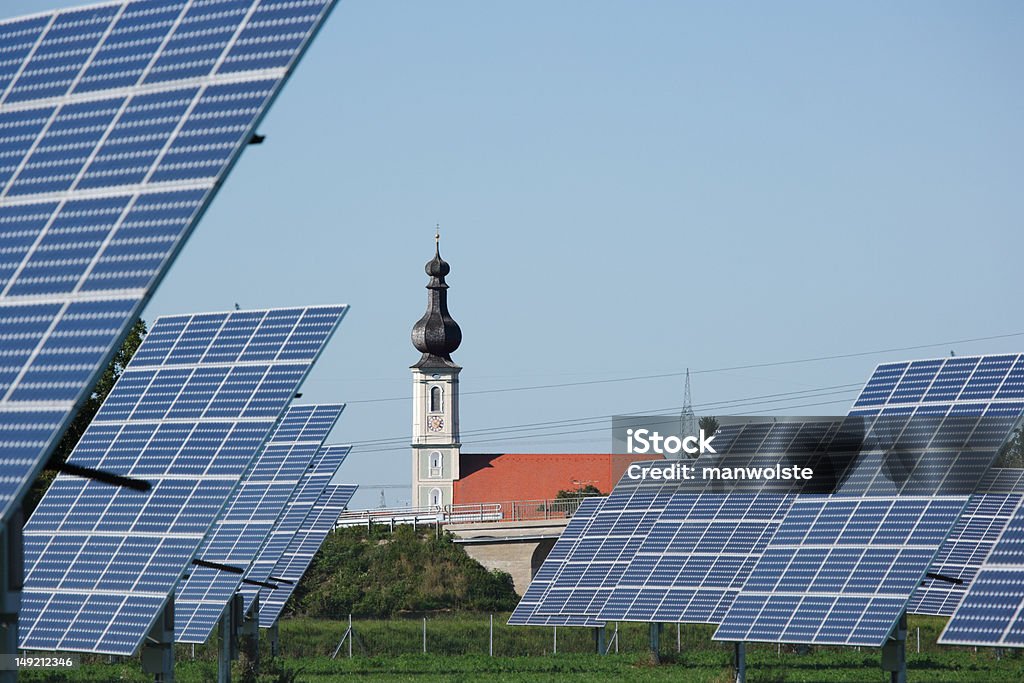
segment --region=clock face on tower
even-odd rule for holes
[[[429,416],[427,423],[428,430],[431,432],[441,432],[444,428],[444,416]]]

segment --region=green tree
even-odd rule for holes
[[[1024,468],[1024,427],[1016,429],[1002,448],[994,466],[996,467],[1019,468]]]
[[[390,534],[359,528],[338,529],[328,536],[286,607],[286,612],[318,617],[339,618],[350,613],[358,616],[387,618],[406,612],[422,612],[444,610],[486,611],[509,611],[518,603],[511,576],[507,573],[488,570],[467,555],[462,547],[453,542],[450,534],[427,528],[414,529],[408,525],[400,525]]]
[[[712,435],[719,429],[720,424],[716,417],[712,416],[704,416],[699,419],[698,425],[700,429],[704,430],[705,434]]]
[[[592,484],[586,484],[571,490],[559,490],[554,498],[559,500],[564,499],[573,499],[583,497],[604,496],[605,494]]]
[[[114,356],[89,395],[62,436],[47,465],[47,469],[40,475],[26,497],[24,504],[24,509],[26,518],[31,514],[56,475],[54,467],[66,461],[138,348],[147,332],[147,324],[141,319],[135,322],[121,346]]]

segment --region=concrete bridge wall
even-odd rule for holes
[[[447,525],[446,530],[452,532],[457,543],[461,544],[470,556],[488,569],[504,571],[512,576],[517,593],[523,596],[533,577],[551,550],[567,523],[568,519],[545,520]]]

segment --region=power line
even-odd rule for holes
[[[837,395],[849,395],[853,393],[852,389],[860,387],[862,383],[854,383],[784,392],[704,403],[693,406],[703,411],[749,407],[788,401]],[[464,431],[462,436],[485,436],[493,434],[512,433],[529,429],[549,429],[557,427],[574,426],[608,420],[615,415],[656,415],[680,411],[678,406],[648,410],[623,412],[557,420],[507,425]],[[398,437],[381,438],[354,442],[353,447],[361,450],[367,446],[376,446],[394,444],[408,444],[410,440],[408,434]]]
[[[537,426],[549,424],[545,429],[554,429],[560,427],[581,427],[609,419],[611,415],[590,417],[528,425],[516,425],[505,427],[476,430],[476,436],[491,436],[496,438],[477,439],[475,443],[483,443],[547,437],[572,434],[589,433],[608,430],[607,425],[566,431],[554,431],[506,436]],[[808,392],[821,390],[805,390],[801,392],[787,392],[791,394],[808,394],[803,396],[792,396],[789,400],[799,400],[807,398],[820,398],[833,395],[846,394],[844,398],[806,403],[791,404],[760,409],[759,412],[771,412],[798,408],[815,407],[840,403],[849,404],[851,390],[812,394]],[[359,454],[404,450],[408,443],[408,437],[396,438],[354,443],[353,452]],[[781,402],[787,399],[782,399],[774,401],[718,402],[734,404],[728,409],[747,408],[773,402]],[[629,413],[617,413],[621,415],[674,413],[679,408],[670,408],[657,411],[641,411]],[[838,386],[861,386],[857,385],[836,385]],[[733,411],[732,415],[742,414]]]
[[[601,427],[555,432],[549,432],[542,434],[532,434],[479,440],[475,443],[486,443],[498,441],[507,441],[543,437],[599,432],[607,430],[607,426]],[[778,410],[785,410],[804,407],[817,407],[842,403],[848,403],[848,399],[837,399],[831,401],[817,402],[786,406],[766,410],[762,412],[772,412]],[[398,447],[381,447],[383,448],[359,449],[358,454],[406,450]],[[354,446],[353,452],[357,452]]]
[[[691,374],[707,374],[749,369],[786,366],[799,364],[852,358],[948,346],[1024,336],[1024,332],[1005,334],[947,341],[936,343],[841,354],[760,363],[756,363],[691,371]],[[598,380],[488,389],[462,392],[462,395],[473,395],[529,391],[647,380],[674,377],[682,377],[687,373],[683,371]],[[348,404],[363,404],[412,400],[409,396],[347,401]]]

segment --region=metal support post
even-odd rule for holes
[[[605,640],[605,626],[602,626],[594,628],[594,635],[595,647],[598,654],[601,655],[607,654],[607,650]]]
[[[735,642],[734,663],[735,679],[736,683],[746,683],[746,662],[745,657],[746,651],[744,642]]]
[[[336,659],[347,639],[348,643],[348,657],[352,658],[352,640],[354,633],[353,634],[352,617],[350,613],[348,620],[348,627],[332,654],[330,659]],[[424,635],[425,633],[425,625],[424,627]]]
[[[649,633],[649,644],[651,660],[655,663],[660,663],[660,640],[661,624],[655,623],[651,623]]]
[[[217,683],[230,683],[231,675],[231,662],[232,658],[231,653],[232,630],[230,617],[231,607],[229,603],[224,612],[219,623],[220,639],[218,657],[218,662]]]
[[[18,616],[23,579],[23,553],[22,534],[23,518],[21,510],[12,511],[11,517],[0,528],[0,654],[9,655],[16,655],[18,651]],[[14,683],[17,679],[17,671],[0,671],[0,683]]]
[[[141,663],[144,672],[153,674],[155,683],[173,683],[174,677],[174,610],[173,596],[168,601],[162,613],[157,619],[140,650]]]
[[[280,640],[278,623],[276,620],[273,625],[266,629],[267,638],[271,657],[277,657],[280,653]]]
[[[883,646],[881,659],[882,669],[890,673],[890,683],[906,683],[906,653],[907,619],[905,612],[900,618],[890,637]]]
[[[254,677],[258,675],[259,669],[259,633],[258,622],[259,598],[257,594],[249,611],[244,615],[240,628],[240,648],[245,658],[245,667],[251,672]],[[242,593],[236,593],[234,599],[238,602],[237,609],[240,613],[244,608],[244,599]]]

